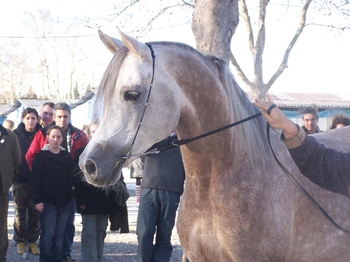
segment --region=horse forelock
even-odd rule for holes
[[[101,82],[95,95],[93,101],[93,121],[99,122],[104,109],[104,103],[108,104],[112,102],[113,94],[115,91],[115,87],[118,77],[121,66],[127,55],[129,51],[126,47],[122,47],[113,57],[110,62],[102,78]]]

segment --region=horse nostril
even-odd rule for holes
[[[96,169],[96,166],[94,162],[90,160],[87,160],[85,164],[85,168],[88,174],[90,174],[90,175],[95,173]]]

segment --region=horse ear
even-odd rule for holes
[[[125,34],[118,28],[117,28],[119,32],[120,36],[121,39],[125,46],[126,47],[130,50],[130,52],[135,54],[141,57],[149,57],[149,49],[145,44],[138,41],[132,37]]]
[[[123,46],[124,46],[123,42],[122,42],[119,40],[109,36],[105,34],[100,30],[98,30],[98,33],[101,40],[108,49],[110,51],[114,54]]]

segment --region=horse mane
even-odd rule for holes
[[[254,106],[244,91],[239,86],[230,70],[228,65],[224,60],[214,57],[208,57],[219,68],[220,80],[223,86],[226,90],[227,97],[231,105],[234,121],[238,121],[261,112],[260,110]],[[253,164],[256,160],[261,158],[261,154],[266,154],[267,150],[269,150],[267,141],[266,126],[266,122],[261,116],[232,128],[232,132],[241,132],[241,139],[235,139],[235,143],[237,150],[242,148],[241,142],[247,147],[248,156]]]

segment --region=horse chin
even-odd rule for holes
[[[100,187],[107,186],[111,186],[113,185],[120,179],[123,167],[124,167],[125,162],[123,161],[121,162],[119,162],[112,171],[110,175],[106,176],[107,175],[101,175],[101,171],[99,174],[98,172],[89,175],[85,174],[85,178],[87,182],[93,185]]]

